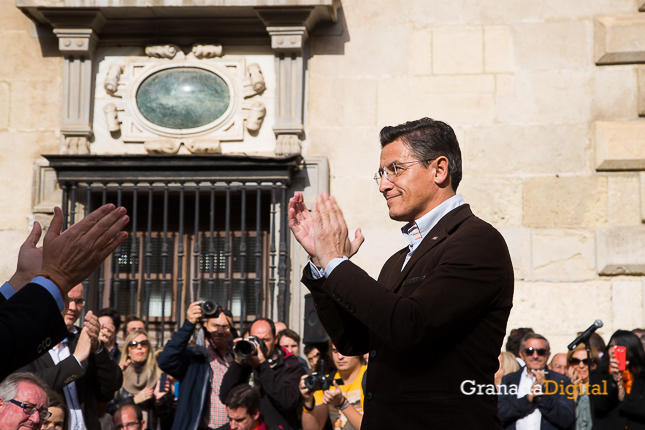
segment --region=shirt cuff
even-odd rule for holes
[[[326,278],[330,276],[333,270],[341,263],[348,260],[348,257],[344,256],[343,257],[339,257],[332,259],[324,269],[324,275]]]
[[[31,282],[42,286],[52,295],[56,302],[61,313],[64,309],[65,305],[64,300],[61,293],[59,288],[50,280],[40,276],[36,276]]]
[[[309,262],[312,278],[316,280],[324,277],[324,270],[319,269],[311,260]]]
[[[5,298],[5,299],[9,300],[16,292],[7,281],[0,288],[0,294],[2,294]]]

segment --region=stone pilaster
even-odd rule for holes
[[[59,48],[64,57],[63,66],[63,82],[61,120],[61,154],[84,154],[89,153],[89,139],[92,133],[92,91],[93,85],[92,54],[96,46],[98,38],[92,29],[70,29],[58,28],[53,30],[59,41]]]
[[[308,37],[308,33],[305,26],[266,27],[271,37],[271,44],[275,54],[276,80],[276,110],[274,130],[276,137],[276,146],[275,151],[276,155],[282,155],[299,154],[301,150],[301,137],[304,131],[303,120],[304,90],[305,82],[304,77],[305,65],[304,52]]]

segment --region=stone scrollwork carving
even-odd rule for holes
[[[118,88],[118,84],[120,76],[123,72],[122,66],[118,64],[112,64],[109,69],[106,76],[104,86],[105,89],[108,94],[113,95],[117,92]]]
[[[220,141],[209,139],[193,139],[184,142],[185,147],[192,153],[197,154],[221,153]]]
[[[219,57],[223,56],[223,50],[222,45],[209,45],[195,44],[192,48],[192,52],[195,57],[199,59]]]
[[[263,92],[266,88],[264,77],[261,70],[259,65],[255,63],[248,66],[248,72],[250,76],[251,85],[256,94]]]
[[[246,121],[246,126],[247,130],[254,131],[258,131],[263,123],[264,118],[266,114],[266,110],[265,106],[262,102],[258,101],[253,104],[250,109],[248,117]]]
[[[146,55],[150,57],[161,58],[173,59],[181,49],[177,46],[168,44],[170,45],[165,45],[147,46],[145,50]]]
[[[118,115],[117,108],[114,103],[110,103],[105,105],[103,109],[108,127],[109,132],[116,132],[120,131],[120,124],[118,119]]]
[[[90,154],[89,145],[87,138],[82,136],[72,136],[70,137],[66,137],[63,141],[60,153],[63,154]]]
[[[301,142],[298,135],[288,134],[279,134],[276,138],[276,144],[275,155],[284,155],[299,154],[301,151]]]
[[[153,140],[144,142],[144,148],[148,153],[157,154],[175,154],[178,152],[182,142],[175,140]]]

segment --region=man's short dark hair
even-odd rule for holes
[[[127,337],[127,328],[129,323],[134,321],[138,321],[143,322],[145,327],[145,323],[144,320],[133,314],[129,314],[131,315],[127,315],[123,324],[123,334],[124,338]]]
[[[380,133],[381,146],[384,147],[400,138],[404,144],[423,167],[427,168],[432,160],[444,155],[448,160],[452,188],[455,193],[462,178],[462,164],[461,153],[457,139],[453,129],[446,123],[426,117],[415,121],[410,121],[397,126],[388,126],[383,128]]]
[[[507,339],[506,347],[506,351],[513,353],[517,357],[519,357],[520,344],[524,336],[528,333],[532,333],[534,329],[530,328],[518,328],[512,329]]]
[[[285,337],[289,338],[293,340],[299,345],[301,340],[300,336],[296,332],[288,328],[281,331],[277,334],[278,342],[279,342],[282,337]]]
[[[100,310],[95,315],[100,318],[106,316],[111,318],[113,322],[115,329],[115,333],[118,333],[119,329],[121,325],[121,316],[119,312],[114,308],[108,307],[109,308],[104,308]]]
[[[133,409],[135,412],[137,421],[141,422],[143,419],[143,415],[142,410],[138,405],[130,403],[121,406],[116,410],[113,416],[115,416],[119,413],[128,408]]]
[[[250,327],[252,328],[253,325],[257,322],[263,321],[268,323],[270,326],[271,332],[273,337],[276,338],[276,331],[274,322],[270,319],[265,317],[260,317],[258,318],[257,318],[252,322]]]
[[[231,409],[236,409],[241,407],[245,407],[249,415],[252,416],[258,412],[260,408],[261,398],[259,392],[248,384],[242,384],[233,388],[226,397],[224,404]]]
[[[520,343],[520,350],[521,352],[524,348],[527,341],[533,339],[542,340],[545,342],[547,351],[550,352],[550,345],[547,339],[543,336],[539,334],[537,334],[533,332],[528,332],[522,339]]]

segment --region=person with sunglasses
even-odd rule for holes
[[[158,367],[154,352],[150,343],[148,333],[144,331],[136,331],[129,334],[125,339],[124,348],[119,365],[123,370],[123,385],[118,391],[108,408],[108,412],[112,413],[116,409],[127,404],[134,404],[141,408],[148,429],[169,429],[172,425],[173,412],[171,408],[173,397],[167,380],[165,388],[160,386],[161,371]]]
[[[561,394],[560,386],[568,386],[572,384],[567,376],[547,371],[547,364],[550,353],[550,348],[547,339],[537,333],[527,333],[520,343],[520,357],[525,361],[526,366],[515,372],[504,376],[499,387],[498,410],[498,415],[506,429],[516,430],[561,430],[568,429],[573,425],[575,417],[574,406],[574,401],[565,394]],[[555,392],[547,394],[546,381],[553,381],[558,388]]]
[[[52,415],[48,410],[48,398],[46,393],[47,387],[45,383],[39,378],[30,373],[18,372],[10,375],[0,383],[0,429],[5,430],[15,430],[27,428],[34,430],[39,430],[47,419]]]
[[[576,417],[576,430],[589,430],[592,428],[593,416],[591,409],[590,394],[589,389],[590,373],[589,369],[594,370],[600,362],[598,352],[594,346],[590,344],[590,356],[589,358],[584,344],[580,344],[574,350],[567,352],[567,375],[571,380],[572,384],[577,387],[573,395],[576,405],[575,411]]]

